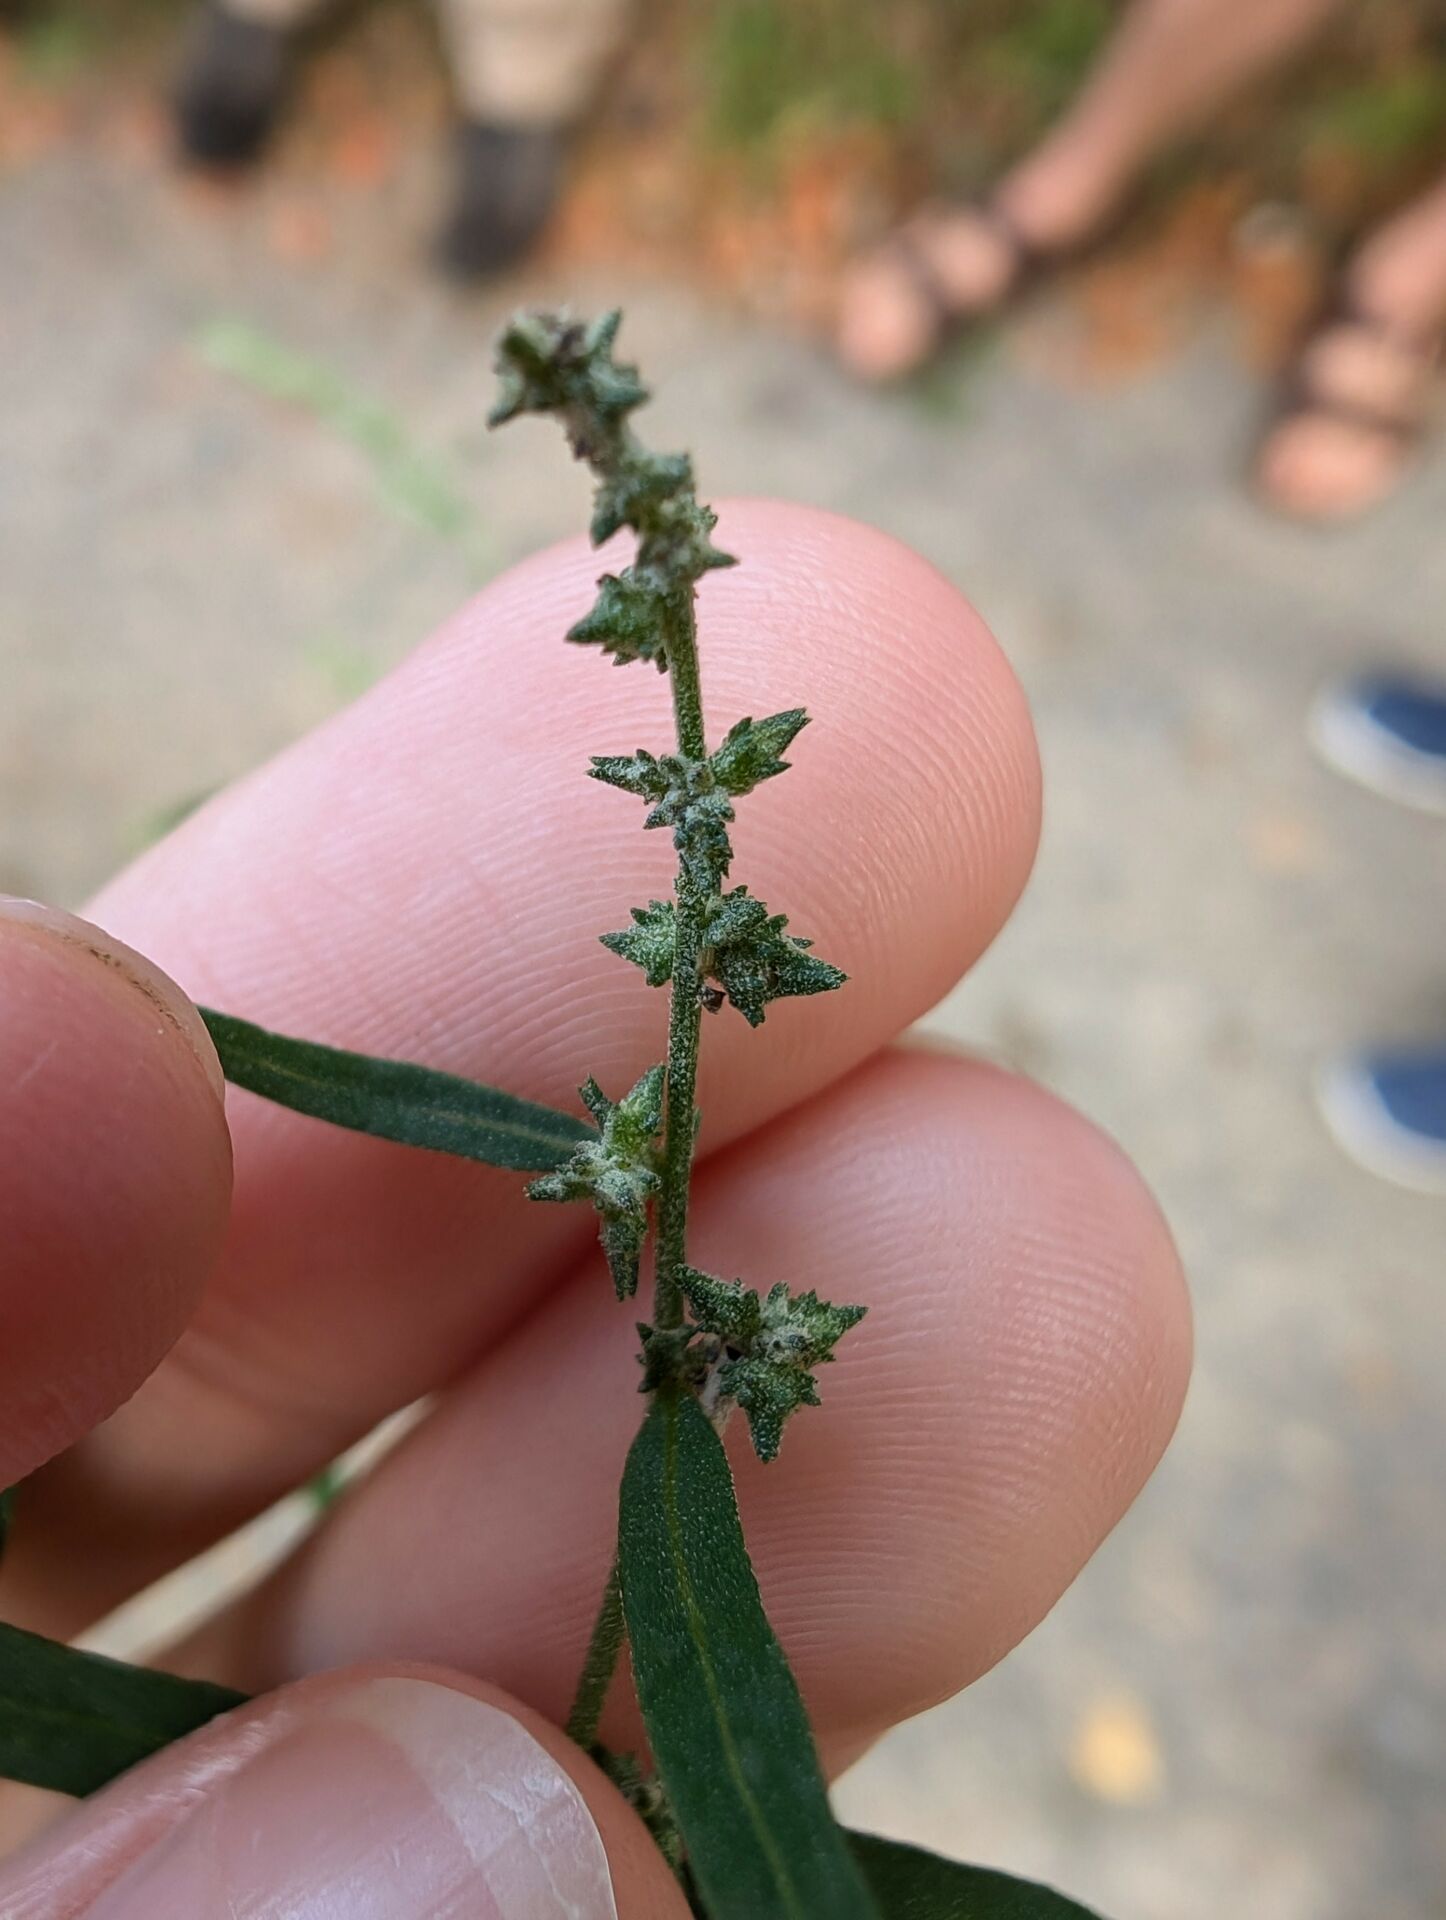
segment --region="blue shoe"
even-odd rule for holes
[[[1327,691],[1312,714],[1311,737],[1328,764],[1386,797],[1433,812],[1446,814],[1446,683],[1432,683],[1403,674],[1378,673],[1362,676]]]
[[[1385,1178],[1420,1191],[1446,1192],[1446,1047],[1430,1050],[1365,1053],[1333,1063],[1321,1076],[1318,1091],[1324,1118],[1341,1147],[1362,1165]]]

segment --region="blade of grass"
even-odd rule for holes
[[[441,538],[464,548],[473,572],[484,576],[494,568],[471,506],[444,460],[416,445],[402,421],[382,403],[359,391],[324,361],[302,353],[264,329],[240,318],[221,316],[200,329],[197,351],[209,366],[240,379],[267,396],[304,408],[356,448],[367,461],[381,497],[390,508]]]

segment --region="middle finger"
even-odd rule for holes
[[[1173,1430],[1189,1363],[1189,1317],[1171,1238],[1139,1178],[1113,1144],[1035,1085],[976,1063],[907,1052],[881,1056],[833,1090],[708,1165],[699,1182],[692,1251],[716,1272],[867,1303],[870,1311],[820,1376],[824,1407],[791,1421],[777,1467],[752,1462],[741,1419],[729,1436],[744,1517],[762,1589],[831,1760],[849,1757],[895,1720],[952,1694],[992,1663],[1042,1616],[1132,1500]],[[484,1673],[561,1721],[615,1538],[618,1476],[641,1413],[631,1313],[617,1304],[595,1257],[348,1497],[298,1558],[188,1651],[194,1669],[255,1689],[331,1664],[412,1656]],[[613,1724],[609,1737],[626,1747],[637,1730]]]
[[[587,754],[668,739],[667,689],[656,673],[617,673],[558,637],[589,601],[599,559],[579,541],[512,571],[373,694],[206,810],[107,891],[95,913],[200,998],[273,1027],[372,1052],[412,1056],[565,1105],[588,1071],[618,1092],[662,1052],[664,1001],[596,940],[670,880],[668,836],[642,833],[635,804],[586,780]],[[1008,667],[969,604],[929,566],[885,535],[805,509],[753,502],[726,512],[721,534],[746,562],[704,587],[705,675],[715,734],[739,716],[805,703],[817,713],[790,772],[741,810],[737,875],[854,976],[843,994],[777,1009],[759,1036],[729,1012],[709,1030],[702,1095],[708,1151],[835,1079],[933,1002],[992,938],[1021,887],[1035,846],[1038,774],[1026,711]],[[48,1472],[7,1572],[7,1605],[28,1623],[66,1634],[291,1488],[392,1410],[458,1375],[569,1269],[593,1230],[584,1209],[529,1206],[519,1179],[340,1132],[233,1093],[236,1189],[227,1257],[186,1336],[130,1405]]]

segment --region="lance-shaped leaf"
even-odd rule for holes
[[[640,577],[631,567],[619,575],[605,574],[598,580],[599,594],[592,610],[570,628],[565,638],[574,643],[599,645],[619,666],[638,659],[651,660],[661,672],[666,670],[665,625],[667,594],[654,581]]]
[[[848,1834],[849,1845],[886,1920],[1097,1920],[1089,1910],[1047,1887],[989,1869],[957,1863],[904,1844],[869,1835]]]
[[[229,1081],[285,1107],[348,1129],[516,1171],[539,1171],[556,1167],[590,1132],[582,1120],[479,1083],[414,1064],[366,1056],[277,1034],[204,1007],[201,1011]]]
[[[836,1342],[863,1318],[866,1308],[822,1301],[813,1289],[794,1296],[785,1283],[777,1283],[764,1298],[738,1281],[727,1282],[693,1269],[684,1269],[679,1277],[698,1329],[717,1337],[724,1353],[717,1380],[723,1397],[735,1401],[747,1417],[755,1450],[765,1463],[777,1457],[785,1421],[798,1407],[820,1405],[813,1367],[833,1362]]]
[[[712,1920],[881,1920],[857,1866],[832,1816],[798,1689],[764,1613],[740,1526],[731,1477],[719,1439],[692,1394],[659,1393],[630,1451],[621,1489],[618,1565],[636,1687],[652,1752],[683,1838],[705,1910]]]
[[[641,1251],[646,1239],[649,1202],[660,1188],[657,1141],[662,1127],[665,1068],[661,1064],[649,1070],[619,1102],[612,1103],[593,1079],[584,1084],[580,1094],[597,1124],[598,1134],[583,1141],[561,1167],[528,1184],[529,1198],[545,1201],[591,1200],[600,1217],[600,1239],[619,1299],[631,1296],[637,1289]]]
[[[673,902],[653,900],[646,909],[631,908],[633,926],[599,936],[603,945],[642,969],[649,985],[660,988],[672,978],[676,933],[676,912]]]
[[[793,708],[755,722],[750,716],[736,723],[710,758],[710,765],[719,784],[734,797],[744,795],[762,782],[786,771],[789,763],[780,757],[809,720],[806,711]]]
[[[846,982],[845,973],[808,953],[812,942],[786,933],[787,916],[769,914],[766,905],[738,887],[713,902],[709,910],[704,965],[706,973],[717,981],[730,1001],[753,1027],[763,1023],[765,1006],[773,1000],[835,990]]]
[[[77,1796],[91,1793],[140,1760],[245,1701],[245,1696],[226,1688],[112,1660],[78,1650],[7,1625],[0,1625],[0,1777]]]

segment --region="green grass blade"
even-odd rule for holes
[[[248,1022],[207,1009],[201,1009],[228,1080],[277,1104],[355,1131],[520,1172],[550,1171],[594,1130],[581,1119],[469,1080],[410,1063],[369,1057],[271,1033]]]
[[[0,1623],[0,1777],[76,1796],[92,1793],[138,1761],[245,1701],[246,1696],[222,1687],[106,1659]]]
[[[711,1920],[879,1920],[879,1915],[831,1812],[799,1691],[765,1616],[742,1534],[730,1472],[720,1441],[694,1397],[660,1393],[630,1452],[622,1484],[619,1553],[623,1598],[637,1689],[652,1751],[686,1844],[689,1862]]]
[[[1097,1920],[1086,1908],[1044,1886],[989,1869],[957,1863],[910,1846],[871,1835],[849,1834],[847,1838],[885,1920]]]
[[[198,335],[199,354],[211,367],[240,379],[267,396],[304,408],[359,450],[369,464],[384,502],[408,519],[447,540],[475,546],[478,536],[472,509],[445,461],[414,444],[403,422],[384,405],[351,386],[331,364],[296,350],[272,333],[239,317],[217,316]]]

